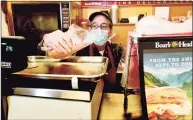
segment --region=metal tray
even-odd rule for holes
[[[28,56],[28,61],[31,62],[46,62],[44,61],[49,62],[47,61],[54,62],[61,61],[61,59],[56,59],[46,56]]]
[[[29,61],[29,57],[31,61],[30,61],[27,68],[19,72],[13,73],[13,75],[18,75],[24,77],[34,78],[43,79],[48,79],[67,80],[71,80],[73,76],[74,77],[77,77],[78,79],[87,80],[95,80],[92,78],[97,78],[102,76],[107,73],[106,72],[108,63],[108,58],[104,57],[98,57],[100,56],[94,57],[89,56],[87,57],[80,57],[74,56],[60,60],[47,57],[39,56],[29,56],[28,59]]]

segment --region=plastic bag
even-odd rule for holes
[[[70,37],[74,46],[72,48],[72,54],[84,48],[85,47],[86,47],[91,44],[95,41],[97,41],[98,37],[100,37],[99,34],[96,34],[95,31],[89,31],[78,26],[74,24],[72,24],[67,32],[67,33]],[[111,39],[117,35],[114,33],[108,38],[108,42],[109,40],[111,43]]]
[[[71,54],[73,54],[78,51],[88,46],[93,43],[93,38],[92,40],[90,36],[89,38],[88,32],[89,33],[86,29],[81,28],[81,27],[74,24],[73,24],[69,27],[69,31],[68,29],[67,33],[70,37],[70,38],[72,41],[73,45]]]
[[[89,33],[90,32],[85,29],[81,28],[81,27],[74,24],[73,24],[69,27],[68,31],[64,32],[65,36],[67,36],[67,39],[70,39],[72,42],[71,52],[67,54],[65,54],[65,56],[61,54],[57,54],[54,52],[52,52],[53,48],[46,46],[40,48],[42,49],[40,50],[49,52],[49,56],[50,55],[53,57],[58,59],[59,58],[63,58],[69,56],[70,56],[80,50],[88,46],[93,43],[94,40],[97,39],[97,36],[93,37],[94,36],[89,34]]]
[[[96,32],[92,30],[89,31],[85,29],[81,28],[81,27],[74,24],[73,24],[69,27],[68,31],[67,31],[61,34],[66,34],[62,36],[65,36],[72,41],[72,43],[71,52],[67,54],[65,54],[65,55],[61,53],[61,54],[54,52],[52,52],[53,48],[49,47],[41,47],[41,50],[44,51],[51,51],[48,54],[48,55],[58,59],[58,58],[62,58],[62,59],[72,55],[78,51],[90,45],[100,37],[98,33],[97,35]],[[117,35],[114,32],[108,39],[109,42],[113,37]]]
[[[182,23],[176,23],[159,18],[157,18],[154,16],[147,16],[143,18],[136,24],[136,29],[134,30],[138,33],[145,34],[166,34],[181,33],[192,32],[192,18],[189,19]]]

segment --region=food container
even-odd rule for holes
[[[29,63],[27,68],[21,71],[12,74],[15,75],[30,78],[45,79],[50,80],[48,79],[65,80],[71,80],[72,77],[76,77],[81,80],[93,81],[97,80],[95,79],[102,76],[106,73],[108,62],[108,58],[104,57],[81,57],[73,56],[63,59],[55,59],[45,56],[28,56],[28,59]]]

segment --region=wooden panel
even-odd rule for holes
[[[116,35],[112,40],[112,42],[119,44],[121,44],[125,46],[126,46],[128,39],[128,33],[129,31],[133,31],[135,28],[135,24],[127,24],[129,25],[124,24],[124,26],[120,24],[121,25],[114,25],[113,28],[113,32],[117,34]]]
[[[14,21],[13,23],[13,16],[12,18],[13,15],[11,7],[11,2],[7,2],[7,16],[8,20],[7,18],[9,30],[10,35],[13,36],[14,34],[14,23],[13,25]]]
[[[186,5],[182,6],[171,6],[170,9],[170,18],[176,16],[187,16],[187,12],[190,10],[192,10],[192,5]]]
[[[7,2],[3,1],[1,3],[1,9],[2,11],[1,12],[2,16],[1,14],[2,20],[1,18],[2,27],[1,25],[2,34],[0,35],[5,36],[9,36],[10,35],[8,26],[8,22],[7,9]]]
[[[169,6],[170,8],[169,19],[173,18],[171,17],[180,16],[187,16],[187,12],[190,10],[192,10],[192,5],[179,5],[181,6],[177,5],[179,6],[175,5]],[[160,7],[158,6],[154,6],[153,9],[153,15],[155,15],[155,7]]]
[[[139,14],[143,14],[147,13],[147,15],[151,15],[152,13],[153,7],[151,6],[131,6],[129,7],[120,7],[119,10],[119,14],[120,12],[119,18],[128,18],[132,16],[138,16]]]
[[[132,6],[128,7],[119,7],[119,18],[128,18],[132,16],[138,16],[139,14],[143,14],[147,13],[147,15],[151,15],[153,10],[153,7],[151,6]],[[103,7],[105,8],[82,8],[83,12],[83,19],[88,19],[89,15],[93,13],[93,12],[102,11],[108,11],[110,14],[110,7],[106,8],[108,7]],[[128,12],[125,12],[126,11]]]
[[[109,13],[109,9],[107,8],[82,8],[83,16],[82,18],[84,19],[88,19],[88,18],[92,13],[102,11],[106,11],[106,9]]]

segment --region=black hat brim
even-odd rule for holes
[[[112,21],[110,17],[108,17],[110,16],[105,13],[101,12],[96,12],[92,13],[89,17],[89,21],[93,21],[93,20],[96,16],[100,15],[104,16],[108,21],[109,19],[109,21],[112,26]]]

